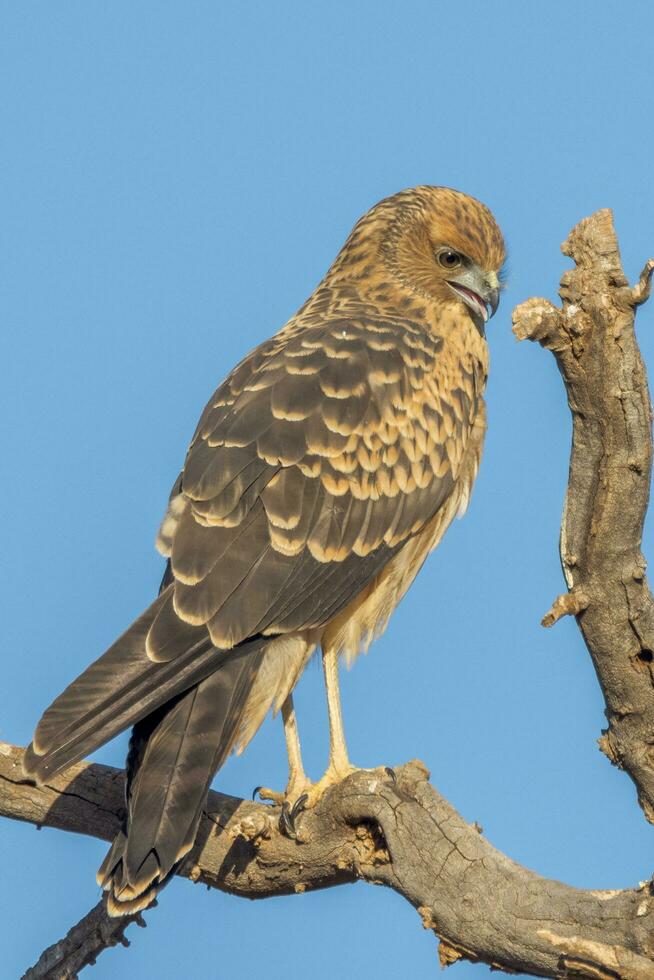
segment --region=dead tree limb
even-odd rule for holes
[[[22,980],[74,980],[85,966],[94,965],[98,955],[106,949],[119,944],[129,947],[129,942],[124,934],[127,927],[134,921],[144,928],[145,922],[140,913],[117,919],[109,918],[104,903],[101,901],[71,929],[64,938],[49,947],[43,952],[35,965],[26,971]]]
[[[650,882],[622,891],[584,891],[535,875],[492,847],[473,825],[468,825],[428,782],[423,765],[415,761],[397,770],[394,781],[382,770],[355,773],[325,795],[316,808],[299,816],[297,841],[280,834],[276,810],[211,792],[195,847],[179,874],[236,895],[258,898],[328,887],[361,879],[393,888],[415,906],[424,924],[440,938],[440,960],[445,965],[463,957],[505,970],[544,976],[654,980],[654,891]],[[531,299],[514,310],[515,335],[536,340],[554,353],[565,384],[574,424],[570,475],[561,536],[562,563],[569,592],[555,601],[543,624],[550,625],[565,614],[576,615],[605,695],[609,728],[600,742],[605,753],[633,777],[645,815],[654,822],[654,610],[639,545],[648,501],[652,458],[651,411],[646,379],[634,332],[634,309],[648,297],[654,261],[647,264],[637,286],[630,289],[623,274],[610,211],[600,211],[578,224],[562,248],[576,263],[561,279],[562,310],[545,300]],[[121,771],[83,763],[40,789],[22,779],[20,764],[21,749],[0,743],[0,815],[111,840],[119,825],[123,804]]]
[[[569,593],[557,600],[543,622],[549,626],[564,613],[575,614],[604,693],[608,726],[599,743],[611,762],[625,769],[636,784],[641,805],[648,820],[654,823],[654,605],[645,574],[646,563],[639,547],[648,504],[652,461],[652,416],[646,373],[634,334],[634,309],[648,298],[654,261],[647,262],[636,287],[630,288],[623,272],[610,210],[602,210],[579,222],[561,248],[576,264],[562,276],[560,292],[563,303],[560,311],[546,300],[534,298],[514,309],[515,336],[535,340],[554,354],[565,385],[573,421],[573,437],[569,479],[561,528],[560,554]]]
[[[464,957],[505,969],[547,976],[565,976],[567,959],[587,960],[587,967],[576,966],[578,976],[615,976],[611,967],[598,975],[598,964],[613,963],[617,957],[638,965],[643,977],[654,978],[654,896],[648,883],[632,890],[611,892],[583,891],[538,876],[497,851],[443,799],[427,781],[428,773],[417,761],[397,769],[395,783],[382,771],[356,773],[328,793],[315,809],[300,817],[297,842],[280,834],[276,810],[212,792],[196,846],[180,873],[194,880],[242,897],[257,898],[296,893],[362,880],[393,887],[416,907],[424,925],[440,937],[440,961],[448,963]],[[24,781],[20,769],[21,750],[4,744],[0,752],[0,814],[35,823],[75,831],[110,840],[119,826],[122,809],[122,772],[105,766],[81,764],[42,789]]]

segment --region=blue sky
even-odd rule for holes
[[[447,184],[481,197],[494,211],[509,243],[509,285],[490,330],[489,436],[472,506],[428,563],[382,639],[343,678],[344,713],[352,760],[363,765],[396,764],[418,755],[429,765],[434,783],[493,843],[540,873],[588,887],[629,887],[652,872],[652,839],[627,778],[608,764],[595,745],[605,720],[593,668],[573,621],[542,631],[539,619],[563,586],[556,549],[571,426],[554,359],[534,346],[513,341],[510,308],[532,294],[554,297],[565,261],[558,247],[575,221],[599,207],[613,207],[627,274],[633,279],[654,248],[651,42],[654,10],[649,2],[425,2],[135,2],[0,3],[0,131],[3,135],[0,240],[0,301],[4,326],[0,381],[3,535],[0,586],[3,597],[0,738],[24,744],[48,702],[150,602],[162,570],[153,546],[155,530],[201,408],[217,383],[244,353],[279,328],[311,292],[358,216],[382,196],[417,183]],[[92,977],[224,977],[248,969],[274,980],[302,977],[431,977],[437,969],[436,944],[411,908],[393,893],[363,885],[252,904],[176,880],[141,930],[132,930],[132,948],[104,953]],[[6,822],[1,824],[0,940],[7,977],[17,975],[97,901],[94,873],[106,849],[102,842]],[[280,721],[267,723],[244,757],[228,762],[216,786],[246,796],[255,784],[283,785],[286,765]],[[320,670],[313,666],[300,684],[297,701],[308,769],[319,776],[326,760],[326,722]],[[650,368],[654,365],[654,305],[639,312],[639,337]],[[124,737],[97,753],[100,760],[122,766]],[[487,968],[463,963],[453,968],[457,980],[483,976]]]

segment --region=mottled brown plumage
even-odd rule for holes
[[[169,562],[160,596],[138,622],[48,709],[37,729],[25,767],[38,779],[59,771],[130,723],[137,722],[130,755],[129,821],[100,870],[112,913],[119,914],[146,905],[191,846],[209,781],[231,747],[244,748],[270,707],[283,708],[291,766],[288,797],[306,790],[311,800],[349,768],[341,728],[336,681],[337,656],[352,658],[380,632],[427,556],[456,514],[465,510],[478,467],[485,426],[483,397],[487,368],[484,322],[497,305],[498,271],[505,257],[502,237],[490,211],[474,199],[446,188],[418,187],[382,201],[358,222],[322,283],[281,331],[246,357],[215,392],[200,420],[160,531],[158,546]],[[330,768],[321,782],[312,788],[302,772],[290,694],[317,644],[323,648],[331,729]]]

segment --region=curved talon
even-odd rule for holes
[[[281,833],[293,840],[297,840],[292,812],[288,802],[283,802],[279,822],[279,829]]]
[[[397,783],[397,779],[396,774],[393,768],[386,766],[384,769],[385,773],[390,777],[393,783]]]
[[[308,793],[302,793],[292,806],[286,801],[283,802],[279,822],[279,828],[281,833],[293,840],[297,840],[297,834],[295,824],[297,817],[305,810],[308,799]]]
[[[298,816],[305,810],[308,799],[308,794],[303,792],[293,805],[290,812],[290,816],[293,824]]]

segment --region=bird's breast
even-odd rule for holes
[[[366,653],[372,641],[384,631],[393,612],[411,585],[430,552],[436,548],[454,518],[463,514],[467,508],[474,482],[478,473],[486,427],[484,403],[480,395],[477,415],[473,422],[462,460],[458,478],[444,502],[420,532],[411,537],[397,552],[375,579],[344,609],[324,629],[321,639],[322,649],[335,649],[344,656],[349,667],[361,651]]]

